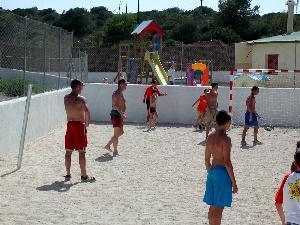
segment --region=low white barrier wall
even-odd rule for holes
[[[264,125],[298,127],[300,126],[300,89],[281,89],[261,88],[259,96],[257,96],[257,112],[262,115],[261,124]],[[195,118],[195,108],[190,107],[203,91],[204,87],[170,86],[161,86],[158,90],[168,93],[168,96],[158,98],[159,123],[192,124]],[[102,84],[87,84],[83,93],[87,97],[88,103],[92,113],[92,120],[97,121],[110,121],[111,99],[112,92],[118,87],[116,85]],[[145,90],[148,86],[142,85],[128,85],[127,89],[124,93],[127,103],[127,112],[128,122],[133,122],[138,123],[145,122],[146,116],[146,106],[142,101]],[[233,107],[233,123],[237,125],[243,125],[244,121],[244,114],[246,109],[245,102],[250,93],[250,88],[234,88]],[[219,109],[224,110],[228,110],[229,104],[229,88],[225,87],[219,87]]]
[[[65,95],[71,91],[68,89],[64,89],[58,91],[50,92],[32,96],[30,108],[29,115],[26,138],[26,142],[32,141],[46,134],[50,131],[58,127],[63,125],[66,121],[64,106],[63,100]],[[11,101],[0,102],[0,153],[5,153],[9,151],[17,151],[19,147],[20,140],[25,107],[26,98],[18,98],[20,99],[9,100]]]

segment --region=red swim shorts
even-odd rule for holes
[[[201,113],[205,113],[206,111],[207,105],[205,104],[199,104],[197,108],[197,111]]]
[[[68,121],[67,125],[67,129],[65,137],[65,149],[68,150],[76,150],[81,151],[86,149],[88,141],[87,140],[87,131],[84,123],[77,121]]]
[[[117,127],[122,128],[123,126],[123,118],[120,116],[116,116],[112,115],[111,118],[112,124],[114,128]]]

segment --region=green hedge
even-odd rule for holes
[[[43,93],[43,92],[52,90],[51,88],[42,86],[36,83],[23,78],[17,77],[9,80],[5,80],[0,77],[0,92],[2,92],[7,96],[11,97],[24,96],[24,94],[27,90],[27,87],[31,82],[32,86],[32,91],[34,94]]]

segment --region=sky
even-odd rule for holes
[[[39,9],[52,8],[60,13],[64,10],[66,11],[71,8],[82,7],[88,9],[98,6],[104,6],[111,11],[118,13],[119,9],[119,3],[122,2],[121,9],[124,13],[126,2],[128,5],[128,12],[137,12],[137,0],[73,0],[0,0],[0,7],[7,9],[23,8],[38,7]],[[140,11],[160,10],[169,8],[176,7],[186,10],[194,9],[200,5],[200,0],[140,0]],[[264,14],[272,12],[281,12],[287,9],[286,0],[252,0],[252,5],[260,5],[260,14]],[[218,10],[218,0],[203,0],[203,5],[213,8],[214,10]]]

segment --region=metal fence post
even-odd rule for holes
[[[59,61],[58,65],[59,63],[58,68],[58,84],[57,89],[61,88],[60,87],[61,71],[61,36],[62,30],[63,29],[59,28]]]
[[[19,149],[18,160],[17,165],[17,169],[20,169],[21,167],[23,156],[24,147],[26,135],[27,125],[29,112],[30,106],[31,97],[32,93],[32,85],[30,84],[29,83],[27,93],[27,97],[26,102],[24,115],[23,122],[21,137]]]
[[[79,65],[80,79],[81,81],[82,79],[82,64],[81,66],[82,61],[80,49],[78,47],[78,53]]]
[[[88,71],[89,73],[88,66],[88,55],[86,51],[85,53],[85,63],[84,61],[85,66],[85,70],[86,74],[85,78],[85,82],[88,82]]]
[[[26,84],[25,80],[26,76],[27,62],[27,17],[24,17],[25,21],[24,22],[24,62],[23,75],[24,91],[24,96],[26,93],[26,89],[25,85],[26,87],[25,82]]]
[[[46,24],[44,24],[44,35],[43,42],[44,58],[44,66],[43,71],[44,69],[43,74],[43,86],[45,87],[46,70],[46,62],[47,64],[46,59],[46,34],[47,36],[46,28]],[[49,70],[50,72],[50,67]],[[50,60],[49,61],[50,63]]]
[[[183,60],[184,48],[183,50],[184,46],[183,42],[182,41],[181,50],[181,81],[182,83],[183,75]]]

